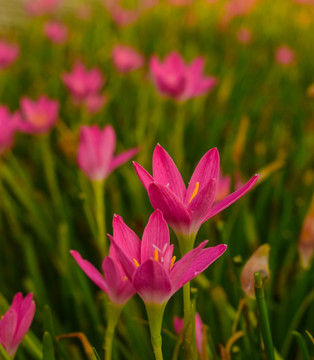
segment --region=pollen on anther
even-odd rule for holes
[[[136,267],[139,267],[139,265],[138,261],[134,258],[133,257],[134,264],[135,262]]]
[[[189,201],[190,204],[191,202],[196,195],[197,195],[199,188],[199,182],[196,182],[194,190],[191,197]]]
[[[171,270],[175,262],[176,258],[176,256],[173,256],[171,260],[170,267]]]
[[[158,251],[155,247],[154,254],[154,260],[158,261],[159,260]]]

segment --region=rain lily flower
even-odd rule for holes
[[[52,13],[56,10],[59,5],[59,0],[25,0],[24,3],[25,8],[28,13],[33,16],[40,16]]]
[[[181,176],[174,162],[168,153],[158,144],[154,150],[153,159],[153,177],[145,169],[134,161],[134,167],[141,181],[148,193],[153,208],[161,210],[167,222],[173,229],[177,235],[183,235],[188,237],[192,235],[196,235],[201,225],[209,219],[226,208],[237,200],[250,190],[257,181],[258,175],[253,176],[243,187],[225,197],[224,199],[213,205],[217,190],[217,180],[219,177],[219,154],[216,148],[209,150],[200,160],[191,178],[187,189]]]
[[[215,198],[215,202],[218,202],[222,200],[230,194],[231,184],[231,177],[227,175],[226,176],[222,176],[221,172],[218,177],[216,193]]]
[[[117,70],[121,73],[125,73],[130,72],[139,68],[143,66],[144,62],[144,57],[131,47],[122,45],[117,45],[113,48],[112,53],[112,59],[115,66]]]
[[[105,292],[112,303],[120,306],[125,304],[135,293],[133,286],[127,278],[124,270],[120,263],[113,246],[111,246],[109,252],[109,256],[105,257],[102,264],[102,267],[105,277],[88,261],[83,259],[77,251],[73,250],[69,251],[80,267],[85,273],[101,290]]]
[[[217,84],[217,79],[213,77],[207,77],[203,75],[205,61],[203,57],[198,57],[193,60],[191,64],[187,65],[182,58],[177,52],[171,52],[165,59],[163,63],[159,60],[157,56],[152,56],[150,63],[150,71],[154,83],[161,95],[172,98],[178,101],[182,101],[205,94],[211,90]]]
[[[84,105],[91,114],[98,111],[102,108],[106,101],[106,97],[99,93],[104,84],[105,80],[100,70],[95,67],[89,70],[87,70],[84,64],[77,60],[71,72],[62,74],[62,82],[66,85],[72,96],[73,103],[76,105]]]
[[[116,142],[116,137],[114,129],[109,125],[105,126],[102,131],[97,125],[89,126],[83,126],[81,127],[79,144],[77,162],[78,161],[79,166],[86,175],[92,180],[102,181],[115,169],[133,157],[139,150],[138,148],[133,148],[122,153],[114,157],[114,153]]]
[[[65,24],[62,23],[58,21],[49,21],[44,24],[44,32],[47,37],[51,40],[51,42],[58,44],[63,44],[67,41],[68,35],[68,29]]]
[[[286,46],[280,46],[276,51],[275,57],[277,62],[278,63],[285,66],[291,65],[295,60],[295,55],[294,51],[290,48]]]
[[[309,269],[314,252],[314,195],[311,202],[310,207],[306,215],[299,238],[298,249],[299,254],[302,268]]]
[[[268,244],[264,244],[257,249],[252,255],[249,259],[244,266],[242,271],[240,280],[242,289],[248,297],[255,298],[254,283],[254,273],[259,272],[261,276],[265,280],[269,278],[270,271],[269,270],[269,257],[270,247]]]
[[[13,144],[15,132],[19,129],[20,121],[20,117],[18,113],[17,112],[12,114],[11,115],[7,107],[3,105],[0,105],[0,155],[4,153],[7,149],[11,148]]]
[[[259,0],[228,0],[224,6],[224,11],[223,16],[221,22],[221,24],[223,27],[227,25],[233,18],[249,14],[251,12],[258,1]]]
[[[195,315],[195,330],[196,346],[199,354],[201,355],[203,351],[202,352],[203,344],[203,323],[201,318],[198,312],[196,312]],[[173,320],[174,328],[175,332],[178,334],[182,334],[182,339],[184,334],[184,332],[183,334],[184,328],[184,319],[175,316]]]
[[[250,43],[252,39],[252,35],[251,30],[245,27],[241,27],[237,33],[237,37],[238,41],[242,43],[243,44],[248,44]]]
[[[35,304],[33,300],[33,294],[31,293],[27,295],[24,299],[21,293],[17,293],[14,297],[13,301],[9,309],[0,320],[0,342],[4,349],[5,349],[9,356],[13,357],[15,354],[20,343],[30,327],[34,316],[35,310]]]
[[[173,294],[178,291],[181,287],[207,268],[212,263],[225,252],[227,245],[219,245],[204,249],[208,241],[204,241],[197,247],[176,262],[173,253],[174,246],[170,244],[170,239],[168,226],[161,212],[157,209],[151,216],[143,234],[142,242],[138,237],[123,221],[121,217],[115,215],[113,221],[113,236],[108,235],[117,252],[117,254],[125,270],[127,276],[132,283],[136,291],[146,304],[164,305]]]
[[[0,70],[9,67],[17,58],[19,54],[19,46],[16,44],[11,44],[4,39],[0,39]]]
[[[52,100],[45,96],[40,96],[35,102],[26,97],[23,97],[20,102],[21,108],[22,120],[20,124],[20,128],[23,132],[31,134],[44,134],[48,132],[56,122],[58,120],[59,104],[57,100]]]

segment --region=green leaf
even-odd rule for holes
[[[306,345],[305,341],[299,332],[295,331],[294,331],[291,333],[295,336],[299,346],[300,351],[302,355],[302,359],[305,360],[310,360],[310,356]]]
[[[43,360],[55,360],[54,352],[53,341],[51,336],[49,332],[46,331],[44,334],[43,339]]]

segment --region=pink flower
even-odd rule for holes
[[[17,58],[19,54],[19,46],[16,44],[11,44],[4,39],[0,40],[0,70],[9,67]]]
[[[99,129],[97,125],[89,126],[83,126],[81,127],[79,144],[77,162],[78,161],[79,166],[86,175],[92,180],[102,181],[115,169],[130,159],[138,152],[139,148],[133,148],[122,153],[114,157],[114,153],[116,142],[116,137],[114,129],[108,124],[103,130]]]
[[[237,37],[238,41],[244,44],[246,44],[250,43],[252,39],[252,35],[251,30],[245,27],[241,27],[237,33]]]
[[[0,155],[4,153],[7,149],[11,148],[13,144],[15,132],[19,129],[20,121],[20,117],[18,113],[16,112],[12,114],[11,115],[7,107],[3,105],[0,105]]]
[[[243,268],[241,275],[241,280],[240,278],[242,290],[251,298],[255,298],[254,281],[254,273],[259,271],[263,278],[268,279],[269,277],[269,257],[270,247],[268,244],[264,244],[257,249],[251,256]]]
[[[222,18],[221,21],[222,26],[226,26],[234,17],[242,16],[247,14],[250,13],[256,4],[258,0],[229,0],[224,6],[224,13]]]
[[[35,16],[39,16],[53,13],[56,10],[59,5],[59,0],[24,0],[24,5],[26,10],[30,15]]]
[[[314,195],[313,197],[309,209],[305,217],[299,238],[298,249],[299,254],[302,267],[309,270],[314,252]]]
[[[26,97],[23,97],[20,102],[21,106],[21,112],[23,120],[21,121],[20,126],[21,131],[31,134],[43,134],[48,132],[56,122],[58,120],[59,104],[57,100],[52,100],[45,96],[40,96],[35,102]]]
[[[277,62],[278,63],[285,66],[291,65],[295,60],[295,54],[293,50],[286,46],[280,46],[276,51],[275,57]]]
[[[106,97],[99,93],[104,84],[105,80],[100,70],[95,67],[89,70],[86,69],[85,65],[78,60],[73,67],[72,72],[63,74],[62,77],[63,82],[67,87],[71,93],[73,102],[76,105],[84,105],[90,113],[94,113],[100,110],[106,101]]]
[[[201,318],[198,312],[196,312],[195,315],[195,330],[196,346],[199,354],[201,355],[203,351],[202,352],[203,344],[203,323]],[[180,318],[175,316],[173,319],[174,329],[177,334],[182,334],[182,340],[183,338],[184,322],[183,318]]]
[[[172,5],[179,6],[184,6],[192,4],[192,1],[194,0],[168,0],[170,4],[171,3]]]
[[[217,186],[215,198],[215,202],[219,202],[230,194],[231,186],[231,177],[227,175],[226,176],[222,176],[220,172],[217,183]]]
[[[47,37],[51,40],[51,42],[58,44],[63,44],[67,41],[68,35],[68,29],[65,24],[62,23],[58,21],[49,21],[44,24],[44,32]]]
[[[137,236],[123,221],[121,217],[115,215],[113,221],[113,237],[108,235],[125,270],[126,274],[132,283],[136,291],[146,304],[153,304],[162,305],[166,303],[172,295],[176,292],[186,283],[203,271],[219,257],[223,254],[226,249],[227,245],[220,245],[213,247],[204,249],[207,241],[202,242],[198,247],[189,252],[177,262],[175,257],[173,257],[173,245],[170,245],[169,229],[160,211],[156,210],[151,216],[143,234],[142,242]]]
[[[35,304],[33,300],[33,294],[31,293],[27,295],[24,299],[21,293],[17,293],[14,297],[13,301],[9,309],[0,320],[0,342],[8,354],[9,356],[13,357],[16,352],[19,345],[25,335],[29,329],[31,325],[34,316],[35,310]]]
[[[200,96],[210,91],[217,84],[217,79],[213,77],[205,77],[203,73],[205,61],[203,57],[198,57],[192,61],[191,65],[186,65],[180,55],[176,52],[171,52],[165,59],[162,64],[156,56],[152,56],[150,63],[150,71],[154,82],[161,95],[173,98],[178,101],[184,101],[193,97]]]
[[[232,204],[250,190],[257,181],[258,175],[253,176],[244,186],[229,195],[213,206],[217,190],[217,181],[219,174],[219,154],[216,148],[209,150],[202,158],[199,162],[191,178],[187,189],[181,176],[174,162],[167,152],[158,144],[154,150],[153,159],[153,177],[142,167],[134,161],[135,169],[141,181],[148,193],[153,208],[161,210],[166,220],[176,233],[186,235],[196,234],[203,223]]]
[[[112,53],[112,59],[115,66],[117,70],[121,73],[125,73],[130,72],[139,68],[143,66],[144,62],[144,57],[131,47],[122,45],[117,45],[113,48]]]
[[[100,273],[91,263],[86,260],[84,260],[78,252],[74,250],[69,251],[71,254],[81,268],[90,279],[102,290],[107,294],[111,302],[116,305],[123,305],[135,294],[135,290],[130,282],[127,278],[124,270],[120,263],[113,246],[110,246],[109,255],[103,260],[102,267],[105,277],[103,277]]]

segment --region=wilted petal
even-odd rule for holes
[[[136,172],[140,180],[147,191],[148,191],[148,188],[151,183],[154,182],[154,178],[140,165],[134,161],[133,164]]]
[[[135,147],[135,148],[130,149],[121,153],[116,156],[115,155],[111,161],[109,168],[109,172],[113,171],[115,169],[132,158],[135,155],[139,152],[139,147]]]
[[[155,183],[151,183],[148,188],[148,194],[152,205],[155,209],[159,209],[163,214],[165,219],[169,225],[173,228],[176,233],[188,233],[190,226],[191,222],[191,218],[186,208],[177,196],[166,186]]]
[[[173,192],[177,195],[179,199],[183,202],[185,197],[186,189],[183,179],[174,162],[170,155],[165,151],[161,145],[157,144],[154,151],[153,156],[153,176],[155,181],[162,185],[166,186]]]
[[[104,278],[103,277],[97,269],[88,261],[83,259],[80,254],[76,251],[74,250],[69,251],[77,263],[80,267],[91,280],[102,290],[107,293],[108,293],[108,288]]]
[[[248,192],[255,184],[258,178],[258,175],[254,175],[244,186],[229,195],[221,201],[215,205],[209,210],[204,219],[204,222],[218,213],[222,211]]]
[[[133,278],[133,284],[137,292],[141,297],[146,304],[154,303],[155,304],[162,304],[169,299],[171,291],[171,286],[168,274],[160,263],[154,260],[146,260],[135,272]]]
[[[265,279],[269,278],[269,256],[270,248],[269,244],[264,244],[257,249],[252,255],[246,263],[242,271],[241,276],[241,286],[243,291],[250,297],[255,298],[254,283],[254,272],[260,272],[261,276]]]
[[[143,234],[141,246],[141,261],[142,263],[147,260],[154,257],[156,251],[157,251],[158,257],[162,256],[165,248],[170,245],[170,241],[169,232],[168,226],[163,217],[161,211],[157,210],[151,215]]]

